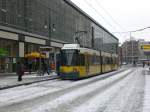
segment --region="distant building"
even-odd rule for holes
[[[127,41],[123,43],[122,48],[122,61],[128,63],[132,63],[135,62],[133,61],[138,62],[139,58],[139,41],[133,40],[129,41]]]
[[[150,59],[150,42],[149,41],[139,40],[139,61],[144,61]]]

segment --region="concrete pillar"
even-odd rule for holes
[[[24,42],[19,42],[19,57],[24,57],[25,56],[24,52],[25,50],[24,46],[25,46]]]

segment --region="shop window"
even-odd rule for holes
[[[16,70],[16,61],[19,53],[17,52],[19,52],[18,48],[19,50],[19,46],[16,41],[5,40],[1,39],[0,42],[0,72],[15,72]]]
[[[6,0],[2,0],[2,9],[5,9],[6,11]]]
[[[4,49],[2,50],[7,52],[7,56],[12,57],[17,57],[19,53],[18,54],[18,50],[19,44],[18,46],[17,42],[14,41],[4,40],[1,39],[0,42],[0,49]]]

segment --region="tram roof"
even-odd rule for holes
[[[94,54],[99,54],[99,51],[92,49],[80,47],[80,45],[78,44],[64,44],[64,47],[63,45],[62,50],[66,50],[64,49],[69,50],[69,49],[71,50],[75,49],[73,50],[80,50],[81,53],[86,53],[86,52],[90,54],[96,53]]]
[[[64,49],[80,49],[80,45],[78,44],[63,44],[65,45],[61,48]]]
[[[100,51],[92,49],[80,47],[80,45],[78,44],[64,44],[64,47],[63,45],[62,50],[78,50],[81,52],[79,53],[84,53],[93,54],[100,55]],[[101,51],[101,55],[110,57],[112,55],[114,57],[119,57],[115,54],[107,53],[108,52]]]

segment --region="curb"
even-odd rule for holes
[[[47,81],[57,79],[60,77],[56,76],[55,77],[47,79],[40,80],[31,82],[29,82],[21,84],[12,85],[4,87],[0,87],[0,90],[3,90],[12,88],[21,86],[26,85],[34,84],[35,83]]]

